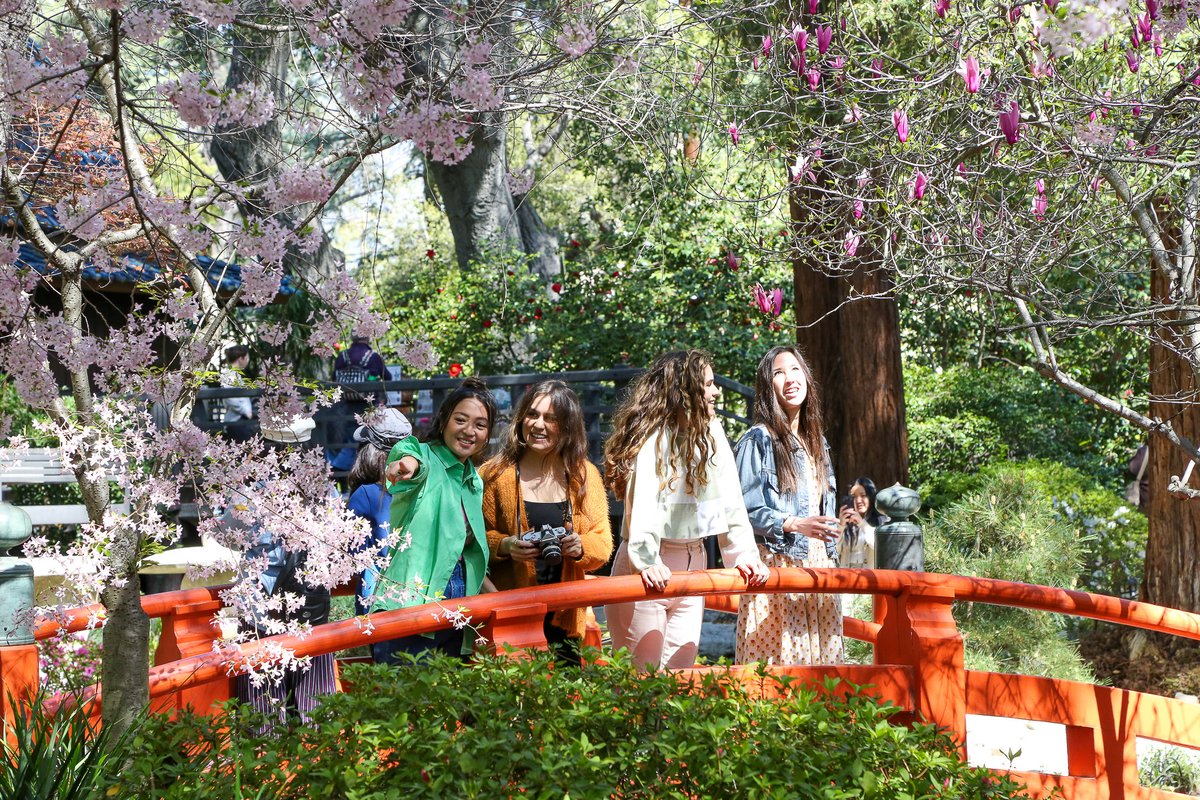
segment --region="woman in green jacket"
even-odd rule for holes
[[[478,594],[484,581],[489,556],[482,510],[483,484],[470,458],[485,451],[496,416],[496,403],[483,381],[472,377],[445,399],[424,442],[410,437],[394,445],[388,457],[386,484],[393,497],[391,504],[391,531],[399,535],[393,546],[393,555],[376,588],[375,610],[395,609]],[[399,655],[441,651],[456,657],[471,653],[474,640],[459,627],[377,643],[372,648],[377,663],[397,663]],[[455,614],[457,603],[445,603],[447,616]]]

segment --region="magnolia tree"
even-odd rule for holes
[[[299,331],[314,356],[329,357],[349,329],[377,337],[387,326],[341,263],[321,222],[323,209],[368,157],[396,144],[409,142],[422,153],[474,242],[505,235],[496,197],[510,210],[529,192],[530,176],[498,173],[494,156],[454,185],[453,172],[483,150],[503,153],[509,126],[525,128],[529,160],[545,154],[536,131],[556,131],[562,114],[619,121],[607,98],[636,84],[638,46],[691,23],[676,10],[657,20],[621,3],[537,6],[500,2],[477,5],[423,5],[405,0],[79,2],[44,8],[25,0],[0,3],[0,143],[4,219],[14,236],[0,241],[0,372],[44,421],[78,480],[90,518],[64,556],[78,568],[56,598],[60,607],[99,597],[104,605],[103,715],[120,727],[147,701],[147,619],[140,609],[137,574],[144,555],[176,536],[163,510],[178,505],[185,486],[207,505],[227,505],[240,525],[204,524],[204,531],[235,550],[244,550],[263,525],[290,549],[310,552],[302,579],[331,588],[371,565],[365,527],[325,494],[327,468],[317,450],[271,450],[214,437],[191,423],[191,406],[239,307],[262,307],[276,300],[285,277],[311,300],[311,316],[292,325],[263,325],[251,333],[263,360],[260,413],[264,426],[277,427],[336,400],[337,391],[300,381],[274,348]],[[88,308],[88,281],[122,269],[131,252],[152,263],[129,313],[99,329]],[[247,617],[300,602],[298,597],[265,597],[254,581],[244,581],[224,598]],[[204,255],[240,265],[240,282],[219,290]],[[423,370],[436,366],[436,357],[422,341],[401,342],[401,355]],[[111,504],[113,486],[119,487],[131,511],[118,515]],[[26,552],[63,556],[37,537]],[[19,244],[44,260],[19,258]]]
[[[733,144],[749,159],[770,159],[779,165],[776,197],[791,199],[797,235],[778,251],[807,273],[849,277],[833,304],[913,290],[975,294],[1027,341],[1029,367],[1151,435],[1153,494],[1146,586],[1151,600],[1200,610],[1194,504],[1176,499],[1197,494],[1177,478],[1186,462],[1199,457],[1200,291],[1196,278],[1197,217],[1200,213],[1200,171],[1196,160],[1200,117],[1200,64],[1197,60],[1197,4],[1185,0],[1071,1],[972,4],[950,0],[905,4],[809,0],[802,8],[742,25],[739,73],[746,101],[721,110]],[[1152,347],[1149,410],[1095,389],[1057,355],[1065,341],[1107,329],[1134,332]]]

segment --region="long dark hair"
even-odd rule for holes
[[[873,527],[877,527],[885,521],[884,515],[879,512],[876,506],[876,502],[877,488],[873,480],[867,477],[859,477],[852,483],[851,488],[856,485],[862,487],[869,502],[869,507],[867,513],[863,515],[864,521]]]
[[[822,494],[828,478],[826,471],[820,396],[809,365],[798,347],[788,345],[771,348],[760,361],[755,375],[755,397],[753,407],[753,423],[764,425],[771,435],[775,461],[781,492],[787,493],[797,491],[798,477],[792,456],[797,443],[805,450],[813,462],[817,487]],[[787,416],[780,405],[773,386],[773,365],[775,358],[784,353],[790,353],[798,360],[806,381],[807,391],[800,413],[797,437],[792,434]]]
[[[577,393],[564,382],[557,380],[547,380],[530,387],[521,397],[513,411],[512,422],[508,429],[503,448],[493,461],[495,472],[517,465],[525,452],[527,445],[523,437],[523,420],[535,402],[544,397],[549,397],[553,413],[556,417],[559,431],[559,442],[558,453],[562,459],[567,473],[568,491],[576,504],[582,504],[586,478],[586,466],[588,459],[588,444],[582,408]],[[494,474],[490,468],[488,474]]]
[[[715,452],[715,445],[709,433],[709,417],[704,398],[704,368],[712,366],[712,358],[706,351],[694,350],[667,352],[655,359],[647,370],[634,381],[629,393],[614,415],[611,434],[605,445],[605,482],[618,498],[624,496],[629,475],[639,450],[650,437],[665,429],[669,435],[667,462],[656,465],[661,490],[673,485],[679,478],[683,479],[686,493],[692,494],[709,482],[707,468]]]
[[[487,414],[489,434],[494,428],[497,412],[495,399],[483,379],[471,377],[464,380],[462,384],[447,396],[437,411],[431,427],[420,440],[424,442],[440,441],[443,437],[444,431],[452,413],[462,401],[469,399],[478,400],[484,407]]]

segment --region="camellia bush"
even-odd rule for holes
[[[833,798],[939,798],[969,800],[1026,797],[1014,781],[965,764],[949,739],[929,725],[900,726],[889,721],[896,709],[859,696],[836,702],[806,690],[788,689],[783,700],[759,700],[714,672],[690,684],[671,673],[638,674],[623,659],[574,671],[557,668],[543,655],[531,660],[486,659],[467,667],[445,659],[405,669],[360,665],[345,670],[350,692],[326,698],[312,724],[263,738],[252,733],[260,721],[231,705],[224,717],[154,717],[141,728],[124,752],[124,768],[106,791],[125,798],[225,798],[230,796],[266,798],[350,797],[367,800],[401,797],[659,798],[692,797]]]

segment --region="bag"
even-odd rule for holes
[[[365,383],[377,377],[368,371],[368,366],[374,351],[368,348],[358,363],[346,365],[335,370],[335,381],[340,384]],[[374,393],[364,393],[354,389],[343,388],[342,398],[349,401],[368,402],[374,400]]]
[[[295,619],[315,626],[327,622],[330,614],[331,600],[329,590],[322,587],[318,588],[309,587],[300,580],[298,573],[306,559],[306,553],[287,552],[284,565],[274,585],[271,595],[286,592],[303,597],[304,603]],[[272,612],[272,617],[279,617],[278,612]]]

